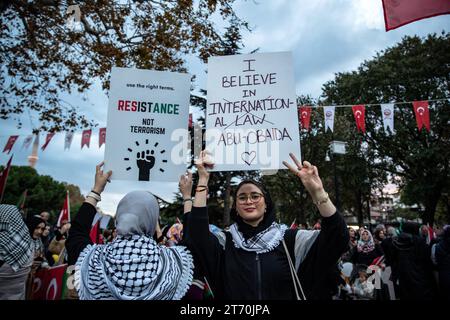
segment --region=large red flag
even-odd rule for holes
[[[4,148],[3,152],[7,152],[9,154],[13,147],[13,146],[18,138],[18,135],[12,135],[14,136],[10,136]]]
[[[429,132],[430,130],[429,110],[429,106],[428,101],[413,101],[413,106],[416,118],[417,126],[420,131],[424,125]]]
[[[386,31],[388,31],[418,20],[444,14],[450,14],[450,0],[383,0],[383,6]]]
[[[356,122],[357,130],[362,132],[365,133],[365,106],[363,105],[356,105],[352,107],[352,108],[354,116]]]
[[[89,149],[91,135],[92,131],[91,129],[87,130],[84,130],[82,134],[81,146],[81,150],[85,144],[86,145]]]
[[[301,126],[303,128],[309,130],[310,126],[311,107],[309,106],[300,106],[298,110],[300,118]]]
[[[99,131],[99,148],[105,143],[106,139],[106,128],[100,128]]]
[[[11,164],[13,156],[12,154],[5,168],[0,173],[0,204],[2,201],[4,192],[6,185],[7,180]]]
[[[48,133],[46,137],[46,141],[45,141],[44,145],[42,145],[41,149],[43,152],[55,134],[53,131],[52,133]]]
[[[62,294],[64,273],[67,267],[67,263],[62,265],[58,266],[46,269],[47,268],[43,268],[36,272],[33,283],[32,290],[32,300],[60,300]]]
[[[60,212],[57,223],[57,227],[61,227],[63,221],[70,222],[70,206],[69,191],[67,190],[65,199],[62,210]]]

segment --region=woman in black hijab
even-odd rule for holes
[[[235,222],[228,231],[215,234],[210,233],[206,201],[209,173],[206,168],[213,166],[203,151],[196,163],[199,175],[199,179],[191,212],[186,213],[184,241],[194,254],[194,258],[206,275],[207,280],[216,298],[223,299],[263,300],[270,299],[323,299],[330,298],[326,281],[328,274],[346,248],[349,238],[346,225],[324,190],[316,167],[305,161],[303,165],[291,154],[297,168],[285,162],[286,166],[299,177],[311,196],[322,216],[322,231],[291,230],[285,225],[276,222],[274,206],[269,193],[263,185],[256,181],[246,180],[239,184],[234,195],[233,209],[231,214]],[[180,178],[180,188],[190,184],[187,175]],[[186,202],[187,192],[182,192]]]

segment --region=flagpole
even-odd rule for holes
[[[2,203],[4,194],[4,192],[6,188],[7,179],[9,174],[10,169],[12,160],[14,154],[12,154],[7,164],[3,170],[0,175],[0,203]]]

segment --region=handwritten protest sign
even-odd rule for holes
[[[116,179],[140,181],[163,181],[176,182],[186,169],[186,161],[187,143],[180,143],[177,139],[187,135],[189,110],[190,78],[188,74],[121,68],[113,68],[112,70],[107,122],[107,131],[105,149],[105,170],[113,170],[112,179]]]
[[[216,171],[245,170],[271,170],[283,168],[282,161],[289,158],[288,154],[292,152],[300,159],[299,129],[292,62],[292,57],[289,52],[211,57],[208,62],[206,133],[206,148],[211,152],[214,159]]]

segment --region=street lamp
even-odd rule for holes
[[[341,206],[340,202],[339,189],[337,175],[335,156],[335,154],[345,154],[346,152],[346,143],[341,141],[337,141],[333,140],[335,141],[331,141],[328,149],[326,154],[325,161],[329,162],[331,159],[333,163],[334,179],[335,192],[336,204],[338,211],[341,211]]]

